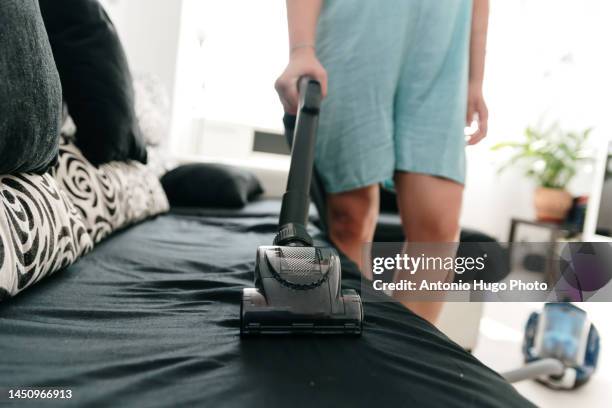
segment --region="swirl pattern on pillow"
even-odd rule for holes
[[[16,294],[46,276],[71,264],[83,254],[91,250],[93,244],[80,215],[63,192],[59,188],[53,177],[49,174],[41,175],[23,173],[12,176],[0,176],[0,300]]]
[[[62,135],[60,139],[60,148],[59,161],[53,172],[55,178],[82,216],[87,230],[96,244],[115,230],[167,211],[169,207],[165,193],[158,179],[152,170],[139,162],[112,162],[96,167],[87,161],[69,136]]]

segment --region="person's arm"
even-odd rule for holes
[[[470,145],[476,144],[487,135],[488,127],[488,110],[484,99],[482,90],[484,78],[489,12],[489,0],[473,0],[472,24],[470,46],[469,85],[468,102],[466,122],[470,125],[477,114],[478,125],[478,129],[471,137],[469,141]]]
[[[319,15],[323,0],[286,0],[290,52],[294,52],[301,48],[307,48],[314,49],[316,40],[316,28]]]
[[[305,75],[310,75],[321,83],[323,96],[327,94],[327,74],[317,58],[315,48],[317,24],[323,0],[286,0],[289,40],[289,62],[285,70],[277,80],[275,86],[286,112],[295,114],[297,109],[298,94],[297,85],[299,78]]]

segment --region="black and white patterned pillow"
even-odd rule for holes
[[[83,254],[91,250],[93,244],[80,215],[65,194],[58,186],[54,178],[50,174],[40,175],[23,173],[10,176],[0,176],[0,300],[14,295],[46,276],[71,264]]]
[[[60,151],[58,164],[53,171],[54,176],[60,186],[66,193],[82,216],[87,230],[96,244],[115,230],[169,210],[169,206],[167,198],[158,178],[150,168],[138,162],[113,162],[96,167],[90,164],[73,142],[70,136],[62,135],[60,139]]]

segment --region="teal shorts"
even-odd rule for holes
[[[338,193],[391,180],[396,171],[411,172],[443,177],[463,184],[465,180],[465,125],[469,63],[469,46],[472,6],[472,0],[395,0],[373,1],[349,0],[326,0],[321,12],[317,35],[317,55],[328,73],[329,81],[328,97],[323,101],[316,150],[316,166],[329,193]]]

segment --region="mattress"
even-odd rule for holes
[[[241,210],[180,209],[114,234],[75,264],[0,305],[0,386],[5,394],[9,388],[42,388],[71,389],[71,400],[45,401],[45,405],[110,405],[152,407],[177,406],[262,407],[338,406],[365,407],[381,406],[442,407],[523,407],[532,405],[500,377],[429,324],[394,301],[365,304],[364,332],[361,338],[317,337],[239,339],[239,304],[243,287],[252,285],[255,248],[272,242],[279,207],[277,202],[260,202]],[[344,287],[360,289],[359,276],[355,265],[343,258]]]

